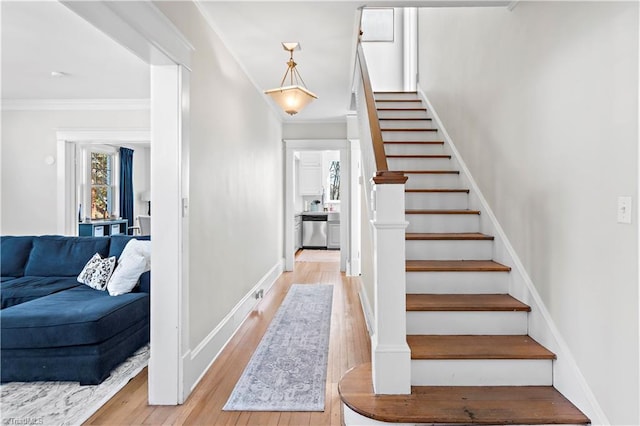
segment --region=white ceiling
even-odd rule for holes
[[[309,90],[317,94],[318,98],[293,118],[281,112],[282,120],[305,121],[342,121],[349,108],[358,13],[361,2],[350,0],[243,1],[195,0],[260,92],[278,86],[286,69],[288,54],[279,43],[286,41],[301,42],[302,50],[294,53],[298,68]],[[58,2],[46,1],[29,2],[0,0],[2,15],[1,23],[2,51],[2,99],[140,99],[149,97],[149,66]],[[368,5],[391,4],[395,6],[420,5],[484,5],[507,4],[506,0],[430,0],[419,2],[400,0],[369,0]],[[69,75],[62,78],[51,78],[50,71],[61,71]]]
[[[246,2],[228,1],[224,2],[201,2],[203,9],[213,23],[214,27],[260,90],[278,87],[287,67],[288,53],[281,47],[281,42],[291,41],[300,42],[302,49],[294,52],[294,58],[307,88],[319,97],[298,114],[292,117],[282,113],[283,119],[295,121],[306,120],[343,120],[348,110],[350,99],[351,73],[356,30],[357,4],[351,1],[333,2]]]
[[[149,66],[61,4],[54,1],[25,2],[21,1],[1,1],[1,19],[2,99],[138,99],[149,98]],[[61,78],[51,78],[51,71],[60,71],[68,74]]]

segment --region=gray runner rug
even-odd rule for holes
[[[324,411],[326,379],[333,290],[333,285],[311,284],[293,284],[234,389],[223,410],[232,411]]]

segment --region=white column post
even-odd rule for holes
[[[407,224],[405,217],[405,177],[400,173],[384,172],[384,175],[375,176],[372,195],[374,215],[373,224],[375,297],[375,333],[372,337],[372,366],[374,393],[379,394],[411,394],[411,385],[410,350],[406,341],[406,299],[405,276],[405,231]]]

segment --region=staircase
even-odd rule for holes
[[[481,211],[469,209],[469,189],[461,187],[460,171],[417,93],[399,92],[375,93],[376,104],[389,170],[402,171],[407,177],[405,201],[407,226],[406,235],[406,322],[407,342],[411,350],[411,395],[375,395],[371,388],[371,365],[358,366],[345,375],[338,387],[345,406],[345,424],[362,424],[365,419],[394,423],[431,424],[588,424],[590,420],[553,387],[553,362],[556,356],[527,335],[530,307],[508,294],[510,267],[493,261],[494,237],[481,232]]]

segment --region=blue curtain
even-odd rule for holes
[[[133,182],[132,178],[133,170],[133,156],[134,150],[122,147],[120,149],[120,185],[119,189],[120,195],[120,216],[124,219],[128,219],[128,226],[133,226],[134,222],[133,212],[134,208],[134,203]]]

